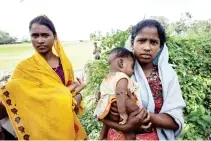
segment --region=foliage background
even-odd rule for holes
[[[7,44],[16,43],[14,42],[18,39],[14,37],[12,37],[8,34],[10,33],[5,32],[1,30],[0,31],[0,44]]]

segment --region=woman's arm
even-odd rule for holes
[[[184,123],[183,117],[182,110],[185,106],[185,103],[183,99],[182,94],[179,83],[178,78],[175,72],[175,70],[172,75],[173,75],[173,77],[169,84],[168,89],[168,94],[166,98],[163,106],[167,107],[172,110],[165,111],[164,113],[157,114],[151,113],[151,121],[155,126],[160,128],[173,130],[178,132],[174,135],[178,137],[179,134],[181,133]]]
[[[152,124],[156,127],[162,128],[166,129],[177,130],[179,127],[177,123],[175,121],[170,115],[166,114],[160,114],[150,113],[150,118],[151,116],[150,120]]]
[[[104,123],[100,134],[100,140],[106,140],[107,135],[108,133],[108,129],[109,129],[107,125],[105,124]]]
[[[87,83],[82,79],[78,78],[76,78],[78,82],[76,83],[79,84],[75,87],[74,91],[75,89],[76,93],[80,92],[82,90],[86,87]]]
[[[127,125],[121,125],[117,122],[112,121],[108,119],[103,119],[100,121],[104,122],[102,123],[111,128],[117,129],[116,130],[124,132],[128,131],[128,127],[125,126]]]
[[[78,93],[73,97],[76,101],[78,105],[79,103],[79,106],[82,100],[82,95],[79,93]]]
[[[163,113],[161,114],[149,113],[148,117],[142,122],[145,124],[149,124],[147,125],[143,125],[139,128],[144,129],[146,129],[150,127],[152,123],[153,128],[154,127],[157,127],[166,129],[177,130],[179,127],[177,123],[175,121],[171,116],[167,114],[163,114]]]
[[[78,113],[80,108],[80,106],[82,99],[82,95],[79,93],[78,93],[73,97],[77,103],[74,109],[75,112]]]
[[[96,52],[96,48],[94,48],[93,54],[97,53]]]

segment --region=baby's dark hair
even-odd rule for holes
[[[133,61],[135,61],[135,57],[134,54],[127,49],[123,47],[117,47],[113,49],[112,49],[109,54],[110,55],[115,55],[115,58],[122,57],[123,58],[132,57],[133,59]],[[109,60],[109,65],[111,63]]]
[[[57,35],[57,33],[55,27],[53,23],[47,16],[43,15],[44,16],[40,16],[36,17],[32,20],[31,21],[29,25],[29,30],[31,30],[33,24],[35,23],[46,26],[53,32],[54,37],[58,36]]]
[[[145,27],[153,27],[157,28],[158,33],[160,41],[160,45],[163,46],[166,41],[166,35],[164,27],[161,24],[161,23],[156,20],[152,19],[147,19],[142,21],[141,21],[134,26],[132,32],[131,39],[132,43],[135,39],[135,38],[140,31]]]

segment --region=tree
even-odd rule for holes
[[[151,18],[157,20],[162,24],[165,29],[167,29],[169,25],[169,20],[166,18],[162,16],[153,16],[149,18]]]
[[[90,40],[95,40],[96,38],[96,37],[95,33],[91,33],[90,36]]]
[[[99,41],[100,41],[102,37],[102,33],[99,29],[98,31],[94,31],[96,32],[90,34],[90,40]]]
[[[182,14],[180,20],[178,21],[174,24],[175,30],[175,31],[177,34],[181,34],[187,31],[189,26],[190,26],[191,21],[192,19],[192,15],[188,12],[184,13],[186,14]]]
[[[211,33],[211,19],[204,21],[194,21],[190,26],[188,30],[189,35],[190,34],[194,34],[192,33],[197,34],[204,34]]]
[[[16,42],[17,38],[13,37],[10,36],[9,33],[5,32],[0,30],[0,44],[10,44]]]

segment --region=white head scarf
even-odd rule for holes
[[[182,94],[179,83],[178,78],[176,73],[168,62],[169,58],[168,49],[166,45],[164,45],[160,50],[154,59],[153,63],[157,65],[158,65],[158,69],[160,78],[161,80],[163,91],[163,96],[164,102],[161,110],[160,113],[165,113],[171,116],[179,126],[178,130],[174,131],[174,130],[163,129],[161,128],[157,128],[157,132],[159,137],[159,140],[173,140],[177,139],[180,135],[184,126],[184,122],[182,109],[183,109],[186,105],[183,99]],[[140,87],[140,99],[142,100],[143,106],[144,107],[149,110],[149,111],[154,113],[154,107],[155,109],[154,101],[150,87],[142,69],[140,65],[136,59],[134,70],[134,72],[133,79],[139,83]],[[125,44],[125,47],[131,51],[132,50],[131,43],[131,36],[129,36],[129,37]]]

